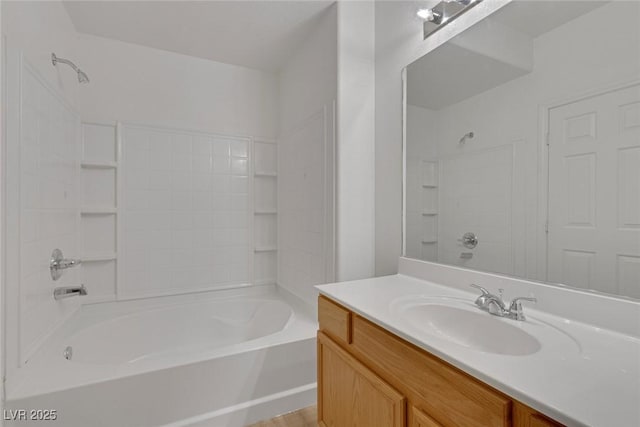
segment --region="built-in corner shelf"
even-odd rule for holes
[[[421,243],[424,244],[435,244],[439,241],[437,240],[422,240]]]
[[[86,208],[81,208],[81,215],[107,215],[116,214],[118,210],[114,207],[97,207],[93,208],[85,207]]]
[[[278,158],[276,141],[271,141],[260,139],[256,139],[252,150],[253,156],[254,214],[253,257],[253,282],[257,285],[275,285],[277,281],[278,258],[277,239],[278,217]]]
[[[424,216],[437,216],[438,214],[437,212],[433,211],[423,211],[422,214]]]
[[[83,263],[84,262],[94,262],[109,261],[116,260],[117,258],[117,254],[115,253],[107,253],[105,254],[97,254],[87,255],[82,258]]]
[[[430,184],[426,183],[428,184],[422,184],[422,187],[425,188],[430,188],[434,189],[439,187],[438,186],[434,184]]]
[[[81,251],[80,257],[83,262],[81,270],[82,281],[88,288],[89,296],[82,299],[83,304],[116,300],[117,293],[118,261],[117,257],[118,251],[118,203],[121,167],[118,162],[120,157],[118,138],[118,126],[113,124],[82,123],[82,157],[80,163],[80,171],[83,190],[81,194],[80,211]]]
[[[116,169],[117,167],[117,162],[113,161],[94,162],[88,161],[86,161],[81,163],[81,168],[86,169]]]

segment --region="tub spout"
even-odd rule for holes
[[[78,295],[83,296],[87,295],[86,289],[84,285],[79,285],[81,286],[77,286],[59,287],[54,289],[53,295],[55,300],[58,300]]]

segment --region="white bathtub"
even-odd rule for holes
[[[57,420],[45,425],[70,427],[185,426],[241,426],[315,403],[315,340],[316,322],[304,306],[269,287],[250,287],[242,289],[131,301],[88,305],[81,308],[24,368],[21,383],[8,393],[7,409],[56,409]],[[43,421],[7,423],[15,426],[42,425]],[[71,346],[72,356],[68,361],[62,353]]]

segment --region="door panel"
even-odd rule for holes
[[[549,116],[549,195],[548,280],[588,289],[640,298],[640,85],[634,85],[626,88],[605,93],[551,109]]]

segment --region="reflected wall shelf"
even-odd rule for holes
[[[101,207],[91,208],[85,207],[87,208],[81,208],[81,212],[80,210],[81,215],[107,215],[116,214],[118,210],[114,207]]]
[[[96,162],[90,161],[85,161],[81,163],[81,168],[86,169],[116,169],[117,167],[117,162],[113,161]]]

